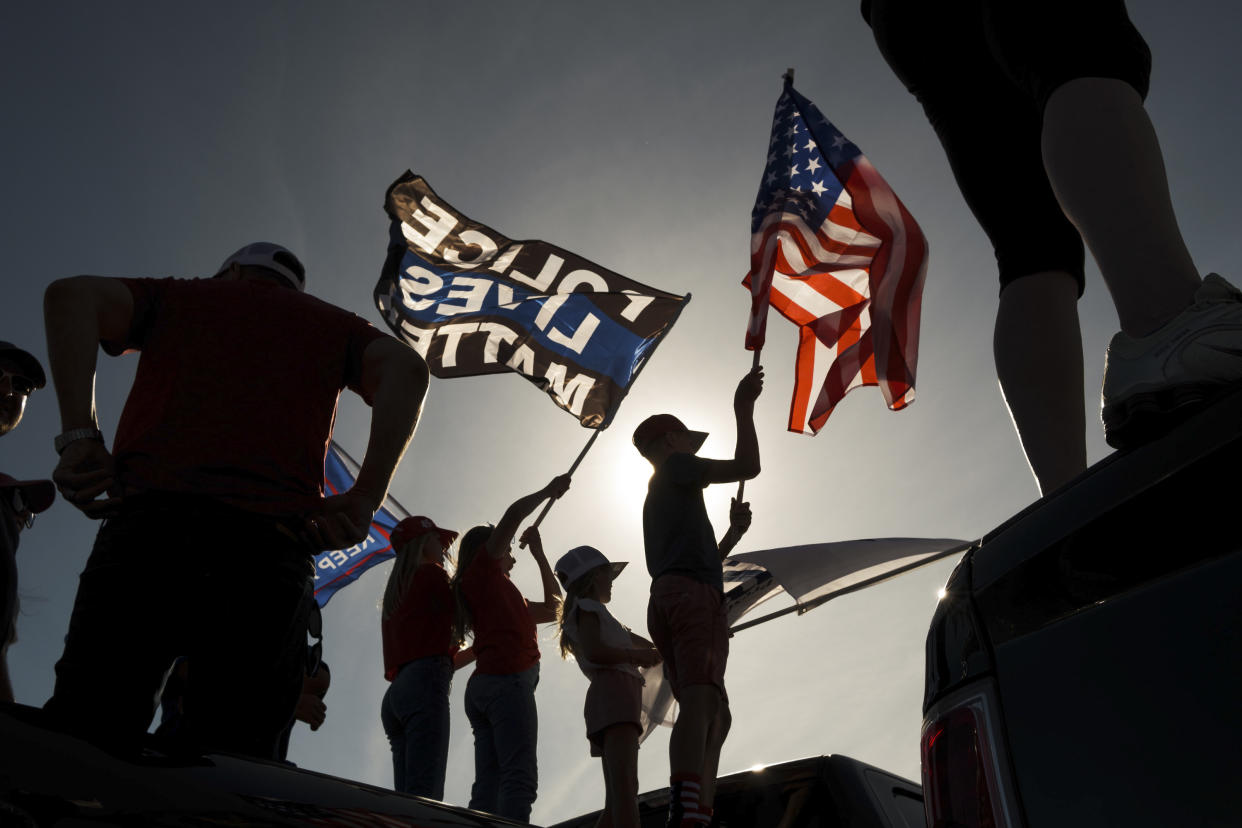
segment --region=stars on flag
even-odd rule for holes
[[[775,210],[787,210],[817,223],[835,200],[842,187],[832,175],[831,169],[858,150],[816,111],[811,116],[815,123],[814,130],[791,96],[783,94],[777,104],[760,195],[752,212],[752,229],[759,226],[767,214]],[[823,202],[820,210],[815,209],[815,203]]]

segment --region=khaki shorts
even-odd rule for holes
[[[663,659],[665,673],[675,696],[680,702],[682,689],[695,685],[709,684],[716,686],[727,701],[724,681],[729,645],[728,623],[721,593],[713,587],[682,575],[663,575],[653,583],[648,608],[648,630]]]
[[[635,675],[615,669],[601,669],[592,679],[586,695],[584,710],[587,734],[591,744],[590,755],[594,757],[603,756],[603,732],[615,724],[631,724],[641,733],[641,712],[642,680]]]

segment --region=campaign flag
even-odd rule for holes
[[[750,350],[763,347],[768,303],[800,328],[789,430],[813,434],[820,431],[836,404],[853,388],[878,384],[889,408],[898,411],[913,401],[921,303],[928,247],[918,224],[864,155],[804,97],[794,90],[788,79],[776,106],[766,167],[752,213],[751,265],[743,284],[751,289],[752,304],[745,345]]]
[[[374,518],[367,537],[359,543],[347,549],[321,552],[315,558],[314,597],[321,608],[338,590],[354,581],[369,568],[394,557],[395,553],[391,546],[390,535],[394,527],[410,514],[390,495],[381,505]],[[344,493],[352,487],[357,477],[360,466],[333,440],[326,455],[324,490],[328,496]]]
[[[560,247],[539,240],[514,241],[458,212],[432,190],[424,179],[408,171],[388,189],[384,206],[391,220],[389,250],[374,296],[378,309],[396,335],[424,356],[433,375],[444,378],[515,371],[538,386],[588,428],[606,427],[635,378],[689,298],[654,289],[610,271]]]

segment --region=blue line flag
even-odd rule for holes
[[[532,381],[588,428],[606,427],[638,373],[689,298],[654,289],[603,268],[571,252],[542,241],[514,241],[456,211],[432,190],[424,179],[407,171],[387,191],[384,207],[391,218],[389,252],[373,297],[394,334],[424,356],[433,375],[444,378],[514,371]]]

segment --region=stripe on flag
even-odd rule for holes
[[[916,222],[864,155],[787,81],[775,111],[766,169],[752,213],[751,268],[743,282],[753,293],[745,346],[751,351],[764,345],[768,304],[800,328],[788,430],[813,434],[822,428],[835,406],[852,388],[878,384],[888,406],[897,411],[913,401],[922,289],[926,271],[927,243]]]

